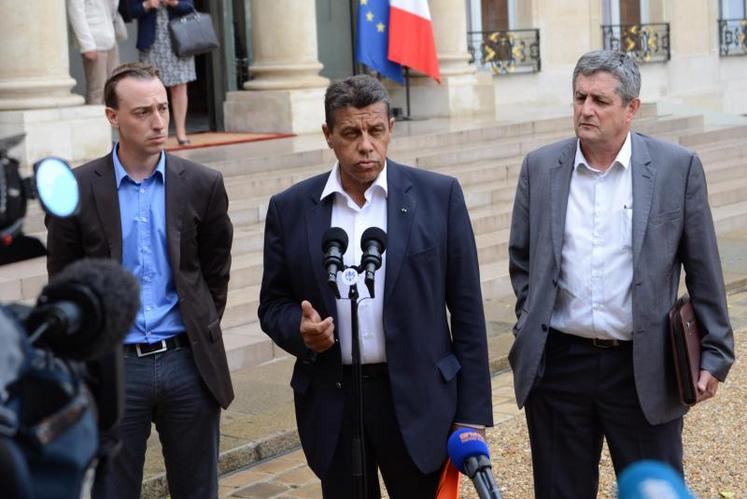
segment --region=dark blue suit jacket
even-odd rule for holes
[[[462,191],[457,179],[388,162],[386,277],[384,299],[384,321],[387,360],[396,415],[409,453],[423,473],[437,470],[446,458],[446,444],[452,422],[492,425],[492,410],[486,334],[476,247]],[[319,477],[325,476],[337,444],[344,403],[339,342],[318,356],[306,348],[299,332],[301,316],[300,302],[307,298],[322,317],[336,316],[336,305],[322,266],[322,235],[330,226],[333,196],[319,201],[329,174],[325,173],[298,184],[271,198],[266,219],[263,275],[259,311],[262,328],[280,347],[297,357],[291,382],[294,391],[298,429],[309,465]],[[447,306],[451,316],[451,329],[447,320]]]
[[[151,47],[155,40],[156,34],[156,10],[150,10],[146,11],[143,7],[142,0],[129,0],[130,4],[130,12],[133,18],[137,18],[138,22],[138,33],[136,46],[138,50],[143,51],[147,50]],[[194,8],[193,0],[179,0],[177,7],[168,7],[169,20],[190,13]]]

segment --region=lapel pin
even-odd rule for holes
[[[406,214],[408,210],[406,209],[408,208],[402,207],[401,210],[402,213],[405,214]]]

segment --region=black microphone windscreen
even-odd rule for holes
[[[135,277],[115,261],[106,259],[82,259],[71,264],[53,278],[43,290],[42,295],[50,298],[49,303],[69,299],[81,308],[83,314],[81,331],[71,335],[59,336],[45,340],[56,354],[78,360],[88,360],[96,358],[110,351],[121,342],[132,325],[140,306],[140,297],[139,284]],[[87,303],[80,297],[86,295],[69,291],[82,288],[94,296],[98,303]],[[100,317],[100,321],[87,321],[85,314],[97,307]]]
[[[381,249],[380,251],[383,252],[386,247],[387,243],[387,235],[381,228],[377,227],[370,227],[363,232],[361,239],[361,247],[364,252],[368,250],[367,246],[371,240],[376,241],[379,245]]]
[[[348,236],[346,232],[341,228],[337,227],[330,227],[324,234],[322,240],[322,250],[325,254],[330,244],[334,242],[338,244],[341,249],[341,253],[345,253],[348,245]]]

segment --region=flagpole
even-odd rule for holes
[[[411,117],[410,100],[410,84],[409,71],[409,67],[405,66],[404,65],[405,75],[406,99],[406,105],[407,113],[404,119],[408,121]]]
[[[350,23],[351,43],[352,65],[352,74],[354,75],[358,74],[358,67],[356,57],[356,40],[355,36],[356,34],[356,30],[355,23],[356,25],[357,16],[354,11],[355,10],[354,5],[356,4],[356,0],[350,0],[349,4],[350,6]]]

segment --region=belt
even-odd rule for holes
[[[150,344],[148,343],[140,343],[124,344],[124,352],[127,353],[142,357],[177,349],[180,348],[189,348],[189,341],[186,333],[182,333],[161,341]]]
[[[375,364],[362,364],[361,369],[362,379],[375,379],[386,378],[388,375],[387,363],[377,363]],[[343,365],[343,375],[348,376],[352,376],[352,365],[347,365]]]
[[[632,341],[619,340],[615,339],[588,338],[562,332],[553,328],[550,328],[551,336],[562,341],[585,344],[586,345],[590,345],[596,348],[605,349],[610,348],[623,347],[632,345]]]

